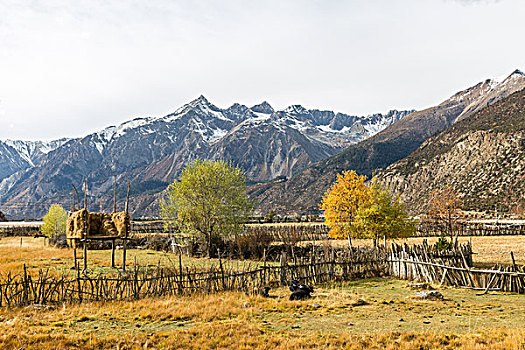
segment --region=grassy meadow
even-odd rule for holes
[[[306,349],[313,348],[336,349],[451,349],[455,348],[476,349],[525,349],[525,295],[508,294],[491,292],[482,296],[471,290],[451,288],[440,288],[445,301],[430,301],[413,299],[415,291],[406,287],[408,282],[391,279],[370,279],[348,282],[317,285],[312,299],[301,301],[288,301],[289,290],[285,287],[270,290],[270,299],[233,292],[205,295],[153,298],[132,301],[50,305],[8,309],[0,307],[0,348],[15,349],[166,349]],[[20,247],[20,238],[0,238],[0,273],[19,273],[25,264],[29,271],[47,268],[57,273],[74,273],[72,251],[45,246],[42,238],[24,238]],[[509,252],[513,249],[519,264],[524,261],[525,236],[509,237],[473,237],[474,259],[480,264],[509,263]],[[128,261],[146,265],[178,265],[178,255],[153,251],[132,249],[128,251]],[[110,250],[88,251],[91,272],[110,272]],[[218,261],[183,257],[183,264],[205,266]],[[357,245],[372,244],[368,241],[353,241]],[[121,251],[117,250],[117,264],[121,263]],[[408,239],[408,243],[419,243],[422,239]],[[347,244],[342,241],[333,243]]]
[[[19,237],[5,237],[0,239],[0,274],[10,273],[14,274],[20,273],[25,265],[29,273],[36,272],[40,269],[46,269],[55,274],[76,275],[76,271],[72,269],[74,265],[73,249],[61,249],[47,246],[43,238],[23,237],[21,246]],[[148,265],[153,267],[158,265],[179,268],[179,255],[175,254],[144,249],[127,249],[127,267],[136,263],[142,266]],[[88,250],[88,274],[115,273],[115,269],[111,268],[111,250]],[[219,259],[193,258],[182,255],[182,266],[191,266],[197,269],[219,264]],[[117,248],[115,255],[115,262],[118,268],[121,268],[123,251]],[[261,263],[254,261],[246,262],[234,259],[231,264],[250,264],[254,267]],[[80,247],[77,251],[78,262],[82,269],[82,256],[83,252]]]
[[[97,349],[101,348],[124,349],[166,348],[179,349],[230,349],[234,348],[279,349],[339,348],[360,349],[449,349],[461,347],[468,349],[517,349],[525,347],[525,316],[522,311],[525,301],[525,296],[496,294],[480,296],[469,290],[444,289],[445,301],[424,301],[411,298],[414,291],[405,287],[406,281],[374,279],[318,286],[312,299],[304,301],[288,301],[289,293],[286,288],[270,290],[271,299],[235,293],[222,293],[206,296],[156,298],[114,303],[88,303],[77,305],[62,304],[46,309],[31,307],[19,309],[2,309],[0,315],[0,347],[5,348],[44,349],[69,348]]]

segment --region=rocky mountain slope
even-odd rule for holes
[[[385,168],[391,164],[406,157],[415,150],[429,137],[449,127],[458,119],[464,119],[481,110],[485,107],[525,87],[525,75],[517,70],[500,82],[489,79],[455,94],[437,106],[413,113],[405,117],[396,123],[364,141],[350,146],[340,153],[315,164],[287,181],[280,180],[264,184],[256,184],[250,188],[250,195],[259,200],[259,210],[262,214],[270,208],[278,213],[287,214],[310,213],[317,213],[322,195],[335,179],[337,173],[349,169],[355,170],[360,174],[371,176],[374,172]]]
[[[378,179],[400,194],[401,198],[414,215],[425,211],[429,193],[435,189],[451,186],[463,200],[465,209],[482,211],[505,210],[514,210],[518,204],[523,207],[523,193],[525,189],[525,90],[521,90],[468,117],[464,118],[445,131],[430,138],[408,157],[392,165],[378,175]]]
[[[131,182],[133,194],[131,208],[134,215],[151,215],[157,213],[153,203],[158,199],[158,195],[180,172],[187,163],[196,158],[222,159],[238,165],[245,170],[250,181],[264,181],[279,177],[289,177],[315,162],[335,154],[349,145],[365,139],[410,113],[406,111],[360,117],[326,111],[310,110],[300,106],[291,106],[281,111],[275,111],[267,102],[249,108],[237,103],[226,109],[220,109],[201,96],[171,114],[158,118],[137,118],[117,126],[113,126],[79,139],[66,140],[49,152],[36,152],[31,145],[13,141],[5,142],[5,150],[0,153],[5,159],[12,159],[0,178],[0,206],[12,217],[40,217],[54,201],[70,207],[72,200],[72,184],[79,186],[86,178],[88,182],[90,208],[94,210],[104,210],[112,207],[112,188],[115,175],[120,184]],[[123,190],[118,193],[121,202],[125,194]]]
[[[30,141],[10,140],[0,141],[0,181],[18,171],[33,167],[39,164],[41,159],[48,153],[65,143],[67,139],[46,142],[38,141]]]

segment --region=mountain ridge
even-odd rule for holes
[[[360,174],[370,176],[374,173],[406,157],[415,150],[429,137],[451,126],[459,116],[466,118],[489,105],[509,95],[525,86],[525,76],[519,71],[515,71],[500,83],[488,79],[456,93],[446,100],[436,106],[412,113],[367,139],[363,141],[350,146],[341,152],[309,167],[287,181],[275,181],[271,183],[252,185],[249,190],[250,195],[259,200],[258,212],[263,213],[269,208],[283,215],[314,214],[319,213],[318,204],[321,200],[322,195],[335,179],[337,174],[344,170],[355,170]]]
[[[0,180],[0,201],[10,217],[41,216],[46,209],[36,209],[36,203],[71,203],[71,184],[81,185],[87,178],[90,188],[91,205],[98,211],[111,207],[112,197],[111,191],[114,175],[120,183],[130,182],[135,190],[136,207],[130,208],[136,213],[153,215],[158,195],[180,172],[187,163],[197,158],[226,160],[238,165],[245,170],[250,181],[266,181],[279,176],[291,177],[294,173],[313,163],[336,153],[348,145],[366,138],[408,114],[410,111],[392,111],[384,115],[378,114],[363,117],[305,108],[296,104],[277,112],[266,101],[251,108],[238,103],[223,109],[214,105],[202,95],[165,116],[135,118],[115,126],[110,126],[80,138],[67,140],[45,154],[34,164],[26,162],[22,153],[11,168]]]
[[[525,167],[525,88],[504,98],[470,116],[459,121],[446,130],[430,138],[408,157],[393,164],[377,175],[377,179],[396,192],[405,203],[412,214],[416,215],[426,212],[429,194],[434,190],[442,188],[445,184],[453,189],[464,202],[464,210],[491,211],[496,209],[508,211],[515,210],[517,205],[525,205],[521,195],[525,189],[525,179],[522,172]]]

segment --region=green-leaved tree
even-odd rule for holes
[[[61,205],[57,204],[52,204],[48,212],[43,219],[44,224],[41,227],[41,232],[48,237],[52,238],[61,234],[66,234],[67,214]]]
[[[353,225],[353,229],[357,231],[359,237],[374,239],[374,243],[376,246],[379,238],[404,238],[412,235],[415,231],[415,227],[413,223],[409,218],[402,203],[387,190],[382,188],[377,183],[373,183],[370,187],[371,195],[371,203],[358,208]]]
[[[196,160],[187,166],[182,172],[181,177],[168,186],[166,195],[161,204],[161,214],[168,224],[175,224],[184,229],[191,232],[201,234],[206,240],[208,257],[211,257],[214,250],[214,242],[222,237],[240,232],[247,218],[252,211],[253,205],[246,193],[245,176],[241,169],[234,167],[223,161]]]

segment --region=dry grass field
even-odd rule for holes
[[[74,266],[73,249],[62,249],[46,246],[43,238],[24,237],[20,246],[20,237],[5,237],[0,239],[0,274],[9,272],[16,273],[23,271],[24,263],[30,273],[43,269],[49,269],[52,273],[72,275],[77,273],[71,268]],[[155,266],[160,262],[161,266],[173,266],[179,268],[179,255],[151,250],[127,249],[127,265],[137,264]],[[115,271],[111,266],[111,250],[88,250],[88,269],[90,274],[111,273]],[[187,266],[204,267],[219,263],[218,259],[204,259],[192,258],[182,255],[182,265]],[[122,263],[122,250],[117,249],[115,260],[118,268]],[[82,249],[77,249],[77,256],[82,267]],[[251,261],[252,266],[257,266],[259,262]],[[241,261],[233,261],[241,264]]]
[[[471,237],[459,237],[458,242],[461,243],[469,241],[472,243],[474,254],[473,259],[475,266],[492,266],[495,264],[503,264],[507,265],[512,263],[510,254],[511,250],[514,254],[517,264],[525,264],[525,236],[475,236]],[[386,244],[394,242],[400,244],[408,243],[408,245],[415,244],[419,244],[425,239],[429,244],[433,244],[437,241],[438,237],[429,237],[427,238],[414,238],[390,240]],[[355,246],[373,246],[372,240],[363,239],[365,240],[353,240],[352,243]],[[334,243],[338,245],[347,245],[348,243],[345,239]]]
[[[60,305],[47,309],[31,308],[0,310],[0,347],[16,349],[98,349],[102,348],[121,349],[169,348],[174,349],[307,349],[315,348],[332,349],[451,349],[460,347],[467,349],[519,349],[525,347],[525,316],[522,311],[525,304],[525,295],[490,294],[482,297],[469,290],[443,289],[446,301],[421,301],[410,297],[415,291],[405,288],[406,281],[374,279],[355,281],[338,285],[318,286],[312,299],[305,301],[288,301],[289,292],[284,288],[270,291],[271,299],[237,293],[226,293],[204,296],[157,298],[115,303],[89,303],[77,305]]]
[[[317,285],[313,298],[305,301],[289,301],[287,288],[271,289],[270,299],[233,292],[183,297],[152,298],[134,301],[54,305],[47,307],[32,306],[12,309],[0,308],[0,348],[13,349],[166,349],[308,349],[312,348],[335,349],[345,348],[354,349],[525,349],[525,295],[491,293],[481,296],[470,290],[447,288],[439,289],[445,297],[445,301],[422,301],[411,297],[416,291],[406,288],[407,282],[389,279],[369,279],[337,284]],[[0,243],[0,273],[21,272],[24,262],[30,271],[48,267],[58,273],[72,273],[72,250],[60,249],[44,246],[43,239],[24,238],[20,247],[20,238],[1,238]],[[511,249],[520,263],[524,263],[525,237],[472,237],[476,261],[482,264],[509,263]],[[144,250],[128,250],[128,261],[144,264],[178,264],[178,255]],[[110,251],[88,251],[92,272],[108,272]],[[184,258],[183,264],[210,264],[216,260]],[[368,241],[353,241],[357,245],[372,243]],[[420,242],[422,239],[408,239],[408,243]],[[121,261],[121,252],[117,250],[117,262]],[[342,240],[336,244],[347,244]]]

